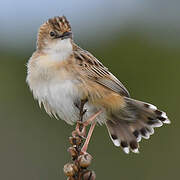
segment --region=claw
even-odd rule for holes
[[[86,126],[83,125],[85,124],[80,121],[77,121],[77,122],[76,126],[75,131],[72,132],[72,136],[74,137],[78,135],[79,136],[83,138],[85,138],[86,134]]]

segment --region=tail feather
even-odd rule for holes
[[[154,132],[154,128],[163,126],[163,123],[168,124],[170,124],[170,121],[166,115],[166,113],[157,109],[157,107],[151,104],[139,101],[129,98],[125,98],[126,106],[118,112],[114,112],[109,115],[109,117],[106,123],[108,131],[113,142],[115,146],[121,146],[126,154],[130,152],[130,150],[135,153],[139,153],[139,142],[140,142],[142,138],[149,139],[150,137]]]

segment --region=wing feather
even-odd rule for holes
[[[117,93],[121,94],[121,95],[129,97],[130,96],[129,93],[123,84],[111,73],[108,70],[102,63],[91,54],[87,51],[84,50],[77,46],[75,47],[74,53],[75,59],[76,59],[78,63],[77,63],[83,71],[86,71],[85,76],[86,74],[88,78],[112,90]]]

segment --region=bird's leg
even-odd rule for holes
[[[88,145],[92,135],[94,129],[96,124],[96,122],[94,122],[92,123],[90,128],[85,142],[81,150],[81,153],[84,154],[87,152]]]
[[[96,117],[102,113],[102,110],[100,110],[94,114],[87,120],[83,122],[83,116],[86,112],[86,110],[84,110],[84,105],[87,101],[88,100],[83,100],[82,102],[81,100],[80,108],[78,105],[78,107],[80,111],[80,120],[78,121],[77,122],[75,131],[73,131],[72,135],[74,138],[77,134],[78,135],[83,138],[85,138],[86,134],[86,128],[90,123],[91,125],[91,126],[88,133],[87,137],[83,146],[81,150],[81,153],[86,153],[88,146],[90,140],[94,129],[96,124],[96,122],[94,121]]]
[[[91,122],[91,124],[87,137],[83,146],[81,150],[81,153],[86,153],[88,146],[90,140],[94,129],[96,124],[96,121],[94,121],[97,116],[102,113],[102,110],[100,110],[93,115],[86,121],[83,123],[83,128],[87,128],[85,127],[88,126]]]

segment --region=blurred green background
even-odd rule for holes
[[[68,146],[69,148],[68,138],[74,127],[71,127],[63,121],[59,121],[52,119],[42,110],[38,106],[37,102],[34,101],[25,81],[26,77],[26,64],[28,60],[35,48],[36,36],[37,30],[42,23],[50,17],[65,14],[71,22],[74,34],[75,41],[83,48],[87,49],[99,59],[120,79],[130,92],[132,97],[141,100],[155,104],[161,109],[166,111],[172,122],[171,124],[155,130],[155,134],[148,140],[143,140],[140,144],[140,154],[134,154],[126,155],[120,148],[114,147],[109,137],[105,126],[100,126],[96,127],[92,140],[89,147],[89,151],[94,158],[92,165],[92,169],[96,171],[97,179],[119,179],[128,180],[132,179],[147,180],[157,179],[160,180],[179,179],[179,152],[180,148],[179,139],[179,98],[180,86],[179,81],[180,73],[179,69],[180,65],[180,27],[178,23],[180,15],[180,7],[178,1],[154,1],[149,2],[125,0],[117,1],[108,1],[104,0],[87,2],[81,0],[64,2],[55,0],[51,1],[16,1],[8,0],[5,2],[1,2],[0,11],[0,83],[0,137],[1,141],[0,152],[0,179],[5,180],[54,180],[65,179],[63,172],[63,165],[71,159],[67,151]]]

